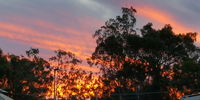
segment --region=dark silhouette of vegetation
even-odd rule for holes
[[[84,100],[90,97],[94,97],[95,95],[95,91],[99,90],[103,87],[99,85],[100,81],[98,78],[93,77],[93,76],[92,72],[85,71],[80,68],[81,67],[76,66],[82,62],[82,61],[76,57],[73,53],[64,51],[65,50],[55,50],[56,56],[51,57],[50,60],[54,65],[54,68],[59,69],[55,72],[57,73],[56,80],[56,89],[60,88],[60,91],[55,91],[57,92],[56,94],[58,98],[63,99],[68,98],[66,99],[75,100]]]
[[[47,69],[50,67],[50,66],[48,62],[42,58],[36,55],[40,52],[39,51],[38,49],[33,49],[33,48],[26,52],[28,57],[21,56],[17,56],[12,54],[3,54],[1,50],[0,59],[0,67],[1,73],[0,80],[0,88],[3,89],[4,89],[9,92],[10,95],[16,100],[34,100],[44,98],[45,95],[44,94],[47,90],[48,89],[44,86],[48,83],[52,81],[52,77],[50,74],[50,70]]]
[[[140,93],[140,100],[174,100],[180,97],[178,95],[189,94],[194,93],[200,90],[194,90],[199,88],[200,64],[199,60],[200,56],[198,47],[194,45],[196,38],[197,33],[176,34],[172,31],[172,27],[170,25],[166,25],[161,29],[156,29],[152,28],[152,24],[149,23],[143,27],[140,31],[136,31],[134,27],[136,22],[135,14],[136,10],[132,8],[122,8],[122,16],[118,16],[114,19],[109,20],[93,35],[96,40],[97,46],[90,60],[90,64],[94,64],[99,67],[103,75],[102,75],[105,87],[104,94],[108,96],[108,97],[112,97],[113,93],[123,94],[124,93],[131,93],[135,94]],[[152,93],[147,95],[141,93]],[[156,92],[155,95],[151,92]]]
[[[92,72],[84,71],[78,66],[82,61],[76,57],[73,53],[62,50],[56,50],[55,53],[56,55],[50,58],[49,62],[38,56],[40,50],[32,48],[30,50],[26,51],[27,57],[22,56],[18,56],[11,54],[4,54],[1,49],[0,52],[0,89],[6,90],[10,96],[16,100],[30,100],[51,99],[55,92],[56,99],[83,100],[87,98],[101,95],[96,95],[97,91],[102,89],[102,83],[100,86],[101,81],[99,77],[94,77]],[[55,86],[54,88],[54,84],[56,84]]]
[[[136,18],[135,17],[136,10],[132,8],[122,8],[122,16],[117,16],[116,18],[108,20],[94,35],[97,45],[93,53],[91,58],[88,59],[88,64],[99,67],[101,72],[100,77],[96,76],[94,77],[92,72],[85,71],[78,67],[82,61],[76,57],[73,53],[62,50],[56,50],[54,56],[48,61],[38,56],[40,50],[32,48],[26,52],[27,56],[19,56],[12,54],[6,54],[0,49],[0,89],[8,90],[8,94],[16,100],[36,100],[45,99],[50,95],[51,100],[53,94],[60,99],[81,100],[89,98],[96,99],[96,97],[106,100],[112,100],[112,98],[119,99],[116,95],[133,94],[134,97],[131,97],[131,99],[150,100],[177,100],[180,96],[200,92],[200,49],[193,43],[195,42],[197,33],[175,34],[169,24],[160,29],[156,29],[152,28],[153,24],[149,23],[139,30],[135,29]],[[125,100],[130,100],[130,98],[126,96]]]

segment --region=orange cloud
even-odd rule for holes
[[[199,29],[195,29],[191,27],[189,27],[185,25],[175,18],[173,17],[176,16],[171,13],[164,11],[163,9],[157,8],[151,5],[137,4],[136,4],[132,1],[129,1],[125,2],[120,2],[121,6],[129,7],[133,6],[137,10],[137,14],[135,14],[140,16],[138,17],[144,17],[145,20],[149,20],[149,22],[153,22],[154,26],[156,26],[156,28],[160,28],[164,26],[162,25],[169,24],[173,27],[173,31],[176,33],[180,33],[195,32],[199,32],[200,34],[200,30]],[[200,43],[200,35],[197,35],[197,43]]]
[[[70,43],[73,39],[72,38],[68,38],[65,36],[49,33],[45,33],[34,30],[23,26],[11,24],[9,23],[0,23],[0,27],[1,33],[0,33],[1,35],[5,37],[5,36],[9,36],[10,39],[12,35],[13,36],[12,39],[18,39],[16,40],[27,41],[24,43],[28,42],[33,44],[32,45],[36,44],[38,48],[39,45],[41,45],[40,47],[47,49],[61,49],[68,49],[74,52],[78,55],[80,55],[85,52],[82,51],[88,49],[84,47],[85,44],[83,44],[79,43],[74,40],[74,44]],[[73,31],[67,30],[70,31],[70,34],[73,34]],[[3,35],[3,33],[7,33],[5,34]]]
[[[144,7],[144,5],[141,5],[136,7],[137,9],[137,14],[140,16],[146,17],[148,19],[153,20],[153,24],[155,22],[159,24],[160,25],[170,24],[173,28],[173,31],[176,33],[180,33],[195,32],[200,32],[200,30],[197,30],[187,26],[183,24],[180,21],[176,20],[173,16],[175,15],[166,12],[157,8],[154,8],[150,6],[145,5]],[[197,38],[197,42],[200,43],[200,37],[198,34]]]
[[[63,24],[61,25],[55,22],[42,20],[40,19],[28,18],[21,16],[14,15],[13,17],[8,17],[9,20],[15,22],[29,25],[29,27],[37,29],[37,28],[41,29],[36,31],[41,31],[38,33],[47,33],[43,35],[43,36],[49,33],[54,34],[52,37],[55,38],[55,33],[56,35],[56,37],[60,37],[59,41],[63,40],[63,42],[67,42],[65,41],[68,40],[68,43],[83,45],[85,46],[79,46],[86,48],[88,52],[92,52],[94,51],[93,49],[95,46],[95,42],[92,37],[92,35],[95,31],[101,25],[102,25],[103,20],[102,22],[99,20],[91,17],[85,16],[74,18],[73,16],[73,18],[78,20],[74,20],[76,21],[72,23],[65,20],[63,20]],[[65,19],[72,17],[68,15],[65,14],[67,13],[64,13],[60,15]],[[76,24],[75,28],[72,28],[74,24],[75,25]],[[69,35],[70,37],[67,36]],[[84,42],[79,42],[82,41]],[[92,46],[92,50],[91,48]]]
[[[165,11],[159,8],[154,7],[150,5],[139,4],[135,5],[134,2],[130,1],[126,1],[128,2],[120,2],[121,5],[126,7],[130,7],[132,6],[137,9],[137,14],[135,14],[140,16],[138,17],[144,17],[144,18],[149,20],[149,22],[153,22],[154,26],[158,26],[155,28],[160,28],[164,25],[166,24],[170,24],[173,28],[173,31],[176,33],[183,33],[192,32],[196,32],[200,33],[200,30],[199,29],[195,29],[191,27],[189,27],[180,22],[180,20],[175,19],[173,14]],[[200,36],[198,33],[197,38],[197,42],[199,45],[200,41]]]
[[[0,37],[8,38],[8,39],[17,41],[18,42],[28,44],[35,47],[40,48],[48,49],[51,50],[62,49],[73,52],[74,53],[80,58],[84,60],[85,59],[90,56],[89,52],[87,51],[91,51],[92,48],[87,48],[87,42],[85,43],[84,39],[86,39],[88,38],[86,37],[80,37],[83,38],[82,40],[72,40],[75,38],[69,38],[66,36],[50,33],[46,33],[35,30],[25,26],[14,24],[2,22],[0,22]],[[73,35],[73,33],[78,34],[82,34],[82,33],[86,34],[86,33],[75,30],[74,29],[66,28],[67,30],[64,32],[68,32]],[[94,72],[98,71],[97,69],[88,67],[88,66],[81,65],[83,69]],[[49,28],[58,29],[56,30],[64,31],[64,29],[62,29],[56,28],[56,26],[48,24],[49,25],[48,27],[46,23],[44,23],[40,26],[44,25]],[[84,42],[79,42],[82,41]]]
[[[178,22],[174,17],[173,19],[173,15],[169,13],[163,11],[149,6],[139,6],[137,10],[139,15],[147,17],[148,19],[152,19],[152,20],[161,24],[169,24],[173,26],[175,32],[178,33],[183,33],[192,31],[196,31],[193,29],[185,26],[180,22]]]

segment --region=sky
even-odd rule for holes
[[[53,51],[58,49],[62,49],[68,51],[74,52],[77,56],[83,60],[90,56],[95,49],[96,43],[92,36],[95,32],[95,30],[99,29],[107,20],[121,14],[121,7],[128,7],[132,6],[137,10],[136,17],[137,18],[136,27],[140,28],[151,21],[156,29],[162,28],[165,24],[169,24],[172,26],[175,33],[200,32],[200,23],[199,19],[200,13],[200,0],[0,0],[0,48],[5,52],[13,53],[19,55],[24,55],[26,50],[30,49],[32,47],[41,49],[40,50],[41,57],[48,58],[53,55]],[[84,64],[83,68],[87,70],[96,71],[96,68],[91,68]],[[200,37],[198,36],[196,44],[199,45],[200,41]]]

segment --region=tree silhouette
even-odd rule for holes
[[[55,56],[51,57],[49,62],[38,56],[40,50],[33,48],[29,49],[31,50],[26,51],[27,57],[21,56],[17,56],[13,54],[4,54],[1,49],[0,52],[0,88],[8,91],[8,94],[16,100],[30,100],[47,99],[47,98],[51,99],[51,97],[55,92],[58,99],[83,100],[87,98],[97,97],[101,97],[102,91],[103,86],[101,80],[96,76],[94,76],[92,72],[85,71],[80,68],[79,65],[82,61],[76,57],[73,53],[62,50],[55,50]],[[55,87],[52,86],[55,84]]]
[[[20,100],[24,99],[33,100],[44,98],[46,91],[48,90],[46,86],[47,83],[51,82],[52,78],[50,74],[50,70],[48,70],[49,64],[49,63],[42,58],[41,58],[36,55],[40,52],[38,51],[40,50],[32,48],[31,50],[27,51],[28,58],[27,58],[23,56],[19,56],[7,54],[8,55],[4,54],[1,53],[0,62],[2,66],[0,67],[5,70],[3,70],[4,73],[2,78],[1,76],[1,85],[0,83],[1,88],[2,88],[8,91],[11,96],[16,100]]]
[[[176,34],[172,31],[172,27],[170,25],[166,25],[161,29],[156,30],[152,28],[151,22],[146,25],[138,32],[134,29],[134,27],[136,20],[134,16],[137,11],[131,7],[132,8],[122,8],[122,16],[118,16],[114,19],[109,20],[93,35],[96,40],[97,46],[90,60],[95,64],[99,66],[104,78],[104,83],[107,87],[104,91],[104,93],[109,95],[114,92],[117,93],[139,93],[142,95],[139,100],[165,100],[172,99],[176,98],[176,94],[172,96],[171,90],[176,89],[179,91],[186,85],[188,89],[194,87],[199,83],[198,76],[192,75],[193,72],[199,75],[199,49],[194,44],[196,37],[197,33]],[[146,95],[141,93],[148,93],[150,92],[159,92],[156,94]],[[190,76],[192,81],[184,83],[185,78],[189,78]],[[195,86],[189,86],[190,82],[196,82]],[[187,72],[186,68],[190,68],[191,72]],[[188,60],[193,63],[188,64]],[[179,81],[181,85],[178,86]],[[198,70],[192,70],[193,68]]]
[[[78,67],[82,61],[76,57],[74,53],[61,50],[55,50],[56,55],[50,58],[50,62],[38,56],[40,50],[32,48],[26,52],[27,56],[19,56],[12,54],[4,54],[0,48],[0,88],[5,89],[9,94],[12,97],[16,100],[33,100],[44,99],[46,95],[52,95],[54,90],[55,95],[60,99],[81,100],[89,98],[94,98],[96,97],[108,100],[116,94],[130,93],[133,94],[142,100],[175,100],[181,97],[179,96],[195,93],[199,93],[200,85],[200,50],[194,43],[196,39],[197,33],[175,34],[171,26],[167,25],[160,29],[156,29],[152,28],[153,24],[149,23],[139,30],[135,29],[136,18],[135,17],[136,10],[132,8],[122,8],[122,15],[107,21],[104,26],[97,30],[94,35],[97,45],[93,53],[91,58],[88,59],[88,64],[98,66],[101,72],[100,77],[94,76],[92,72],[88,72],[83,70]]]
[[[101,90],[102,86],[100,83],[100,80],[96,77],[93,76],[92,72],[89,72],[85,71],[78,67],[78,66],[82,61],[75,56],[76,55],[71,52],[69,52],[62,50],[55,50],[56,56],[51,57],[50,60],[51,61],[54,68],[55,69],[57,69],[55,79],[55,83],[52,84],[54,84],[56,83],[55,91],[56,96],[61,99],[80,100],[84,100],[88,98],[90,98],[96,96],[95,92]],[[101,95],[102,94],[97,95],[100,97]]]

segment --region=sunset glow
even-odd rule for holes
[[[200,33],[200,23],[199,19],[200,13],[200,1],[172,0],[161,1],[159,0],[146,0],[142,1],[130,0],[5,0],[0,0],[0,51],[2,48],[2,58],[7,57],[5,61],[1,60],[9,69],[17,70],[12,66],[16,63],[20,66],[25,65],[33,66],[37,63],[42,64],[38,69],[49,70],[48,77],[52,81],[47,84],[34,82],[30,84],[35,88],[39,88],[48,87],[48,91],[41,95],[48,95],[44,98],[52,99],[56,97],[59,99],[64,98],[71,98],[76,97],[77,100],[83,100],[92,98],[102,98],[105,94],[105,90],[110,95],[115,92],[121,94],[121,87],[123,82],[118,81],[119,79],[115,77],[107,76],[114,79],[111,81],[102,74],[107,68],[107,72],[118,75],[117,71],[123,70],[124,66],[128,62],[127,66],[139,66],[138,69],[124,69],[127,71],[132,70],[140,70],[134,72],[138,74],[143,67],[145,70],[140,72],[145,74],[137,76],[141,78],[145,77],[143,82],[139,83],[140,79],[134,78],[128,78],[120,77],[126,84],[127,88],[131,90],[127,92],[133,92],[138,95],[141,95],[139,88],[143,89],[147,84],[152,84],[154,75],[147,74],[148,72],[152,74],[152,69],[157,68],[160,70],[164,69],[163,64],[157,65],[150,64],[150,61],[144,60],[139,60],[141,55],[132,55],[133,52],[138,54],[143,47],[139,47],[138,51],[134,51],[130,46],[128,53],[123,55],[125,48],[121,48],[119,54],[116,54],[112,59],[112,50],[106,55],[104,49],[110,48],[113,44],[106,45],[105,38],[107,34],[102,39],[102,43],[98,44],[97,38],[93,36],[97,30],[106,27],[103,27],[110,18],[117,19],[122,17],[115,17],[121,14],[121,7],[133,7],[136,11],[136,13],[132,13],[136,19],[136,23],[133,22],[134,28],[126,29],[122,32],[127,33],[132,29],[139,33],[137,37],[142,38],[146,36],[140,34],[142,27],[148,23],[152,23],[156,31],[163,28],[164,25],[171,25],[175,34],[183,34],[195,32]],[[188,88],[186,88],[182,91],[175,87],[167,87],[166,90],[170,93],[167,95],[180,99],[183,95],[187,95],[192,91]],[[176,74],[171,66],[175,66],[176,62],[168,65],[169,69],[166,71],[162,71],[155,75],[161,75],[158,77],[167,79],[171,82],[174,78]],[[71,52],[74,54],[77,59],[69,60],[73,55],[69,55],[69,58],[64,58],[64,61],[59,61],[63,58],[54,59],[52,62],[49,58],[57,56],[54,50],[61,50]],[[103,32],[111,31],[116,33],[120,33],[123,25],[129,27],[125,21],[122,18],[121,25],[119,19],[115,24],[120,29],[115,29],[116,27],[109,27],[110,29]],[[19,82],[21,84],[25,84],[28,86],[20,87],[23,92],[29,94],[31,89],[29,86],[28,80],[22,78]],[[32,58],[28,55],[26,57],[26,51],[31,48],[38,48],[40,51],[37,56],[38,51]],[[103,51],[99,51],[102,57],[96,56],[95,53],[98,45],[105,46],[108,48],[99,48]],[[175,46],[179,49],[172,51],[174,52],[185,48],[184,41]],[[5,83],[6,88],[9,82],[5,75],[2,75],[2,79],[6,82],[0,82],[0,86]],[[198,47],[200,46],[200,35],[198,33],[194,45]],[[125,44],[120,42],[126,39],[120,37],[118,41],[121,47],[128,44],[128,38]],[[173,59],[164,50],[163,51],[166,55],[170,57],[165,59],[171,59],[179,63],[178,57]],[[14,61],[13,65],[10,60],[13,53],[14,54],[18,55]],[[192,39],[178,38],[179,40],[192,41]],[[200,52],[194,52],[190,52],[193,57]],[[32,73],[38,68],[33,69],[30,68]],[[196,62],[188,62],[194,65],[195,67]],[[149,92],[149,90],[144,88],[144,92]],[[26,61],[26,63],[21,63],[20,60]],[[194,67],[191,71],[199,69]],[[39,74],[43,75],[41,71],[35,74]],[[97,59],[91,59],[94,55]],[[182,74],[182,70],[176,71]],[[38,76],[40,80],[44,80],[43,78]],[[44,60],[46,65],[42,65],[43,61]],[[162,45],[169,45],[162,42]],[[10,79],[15,79],[8,75]],[[39,57],[44,58],[42,61]],[[28,70],[29,66],[24,69]],[[185,69],[187,73],[187,65]],[[9,92],[13,95],[13,91]],[[39,58],[34,62],[34,59]],[[136,46],[140,41],[138,40]],[[106,85],[104,81],[108,82]],[[30,63],[32,60],[34,63]],[[0,66],[4,66],[2,63]],[[9,72],[7,69],[5,72]],[[126,18],[129,19],[130,16]],[[166,33],[171,33],[167,31]],[[151,34],[150,36],[155,36]],[[130,41],[135,42],[130,39]],[[106,86],[108,84],[111,86]],[[157,88],[156,86],[152,88]]]
[[[57,86],[57,90],[56,88],[57,94],[58,99],[60,97],[64,98],[72,96],[80,96],[86,98],[97,96],[95,97],[101,97],[103,92],[103,83],[98,79],[99,78],[95,76],[88,80],[87,75],[83,75],[82,79],[79,79],[75,81],[75,83],[68,86],[66,86],[66,83],[58,83]],[[50,90],[47,93],[48,97],[53,98],[54,93],[54,89],[53,87],[54,83],[51,83],[51,85],[49,87]],[[75,89],[76,91],[76,92],[74,91]],[[95,93],[99,92],[98,93],[98,94]]]

